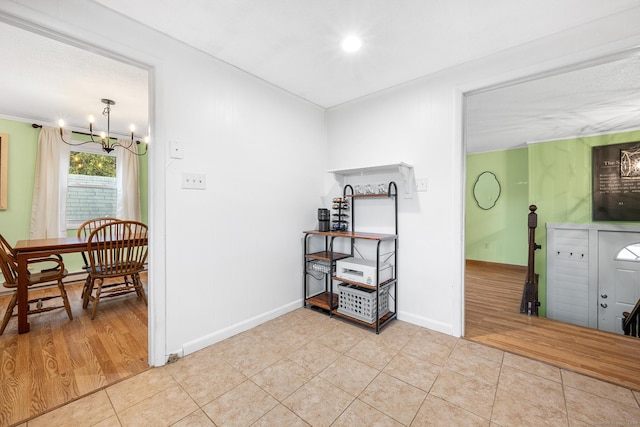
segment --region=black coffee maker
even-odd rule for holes
[[[322,208],[318,208],[318,231],[330,231],[330,213],[329,209]]]

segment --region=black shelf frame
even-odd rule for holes
[[[386,197],[394,200],[394,234],[359,233],[355,231],[345,232],[328,231],[330,232],[308,231],[304,232],[303,275],[303,307],[314,307],[322,309],[330,316],[336,315],[373,328],[379,335],[380,329],[397,317],[398,289],[397,283],[398,259],[398,196],[396,182],[390,181],[386,193],[378,194],[355,194],[352,186],[348,184],[343,187],[343,196],[345,200],[351,197],[350,208],[351,230],[356,230],[356,223],[355,210],[356,200],[362,198],[375,198]],[[375,290],[375,322],[370,324],[337,311],[337,303],[334,308],[335,296],[333,282],[342,280],[334,275],[335,271],[335,262],[341,259],[354,256],[356,241],[362,239],[376,241],[376,257],[375,286],[357,283],[361,286]],[[379,280],[381,243],[392,240],[393,248],[393,277],[381,285],[393,284],[393,311],[380,318],[379,314],[379,297],[380,285]],[[308,297],[308,282],[309,276],[316,277],[309,271],[308,264],[310,259],[324,260],[328,262],[329,270],[326,274],[314,270],[313,273],[324,274],[324,291]],[[343,238],[350,239],[350,253],[337,253],[333,251],[335,239]],[[311,236],[324,236],[324,251],[309,253],[310,242]],[[313,299],[319,295],[322,302]],[[326,298],[327,304],[323,303]]]

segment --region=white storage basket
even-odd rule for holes
[[[362,287],[352,284],[340,283],[338,285],[339,301],[338,312],[368,323],[373,323],[376,321],[375,314],[375,290]],[[379,287],[378,308],[379,306],[378,318],[382,317],[389,312],[389,289],[392,283]]]

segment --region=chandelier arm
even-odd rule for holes
[[[133,143],[135,142],[135,147],[137,148],[137,146],[141,143],[137,141],[131,141],[130,145],[125,145],[118,143],[113,144],[112,147],[113,148],[119,147],[123,149],[127,150],[133,154],[140,156],[144,155],[147,153],[148,149],[147,144],[144,144],[145,150],[141,153],[136,150],[138,149],[133,150]]]
[[[90,143],[101,143],[98,141],[94,141],[92,137],[91,140],[90,140],[82,142],[70,142],[66,141],[62,135],[60,135],[62,142],[63,142],[68,145],[73,146],[78,146]]]
[[[133,140],[128,140],[126,146],[125,144],[121,144],[120,141],[125,141],[121,139],[116,139],[116,141],[113,145],[114,147],[117,146],[125,148],[129,148],[132,147],[135,141],[132,139]]]

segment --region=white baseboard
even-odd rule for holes
[[[242,332],[248,330],[275,318],[302,307],[302,298],[270,311],[253,317],[220,330],[183,344],[182,349],[174,352],[181,357],[187,355],[204,348]]]
[[[401,311],[399,311],[397,319],[420,326],[439,332],[449,335],[455,336],[453,332],[453,326],[450,324],[437,321],[413,314]]]
[[[183,344],[182,348],[175,351],[169,352],[182,357],[197,351],[228,338],[250,329],[282,315],[302,307],[302,300],[300,299],[262,314],[253,317],[220,330]],[[454,336],[452,325],[409,313],[400,311],[398,313],[398,319],[410,323],[430,329],[435,331]]]

